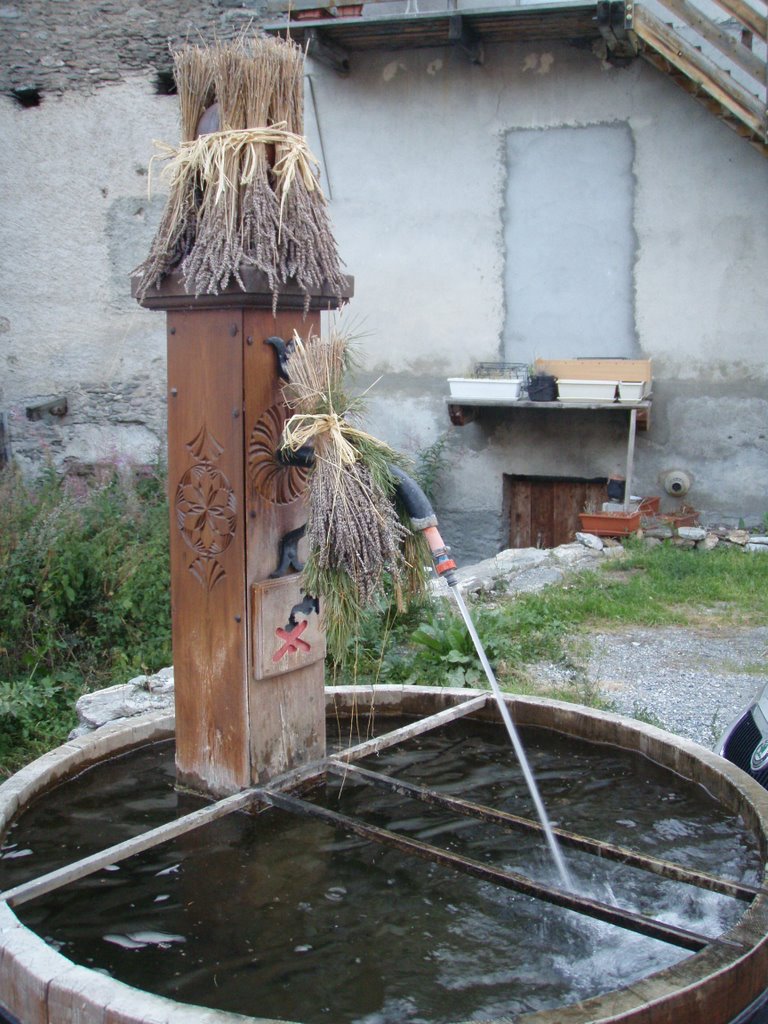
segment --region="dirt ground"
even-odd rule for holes
[[[576,659],[582,664],[588,687],[609,702],[614,711],[654,723],[713,749],[728,725],[768,682],[768,626],[750,627],[728,626],[704,622],[700,625],[648,628],[634,627],[593,633],[585,641],[580,639]],[[554,665],[540,666],[543,676],[553,682],[564,681],[564,670]]]

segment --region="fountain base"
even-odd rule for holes
[[[757,890],[729,930],[671,966],[612,991],[564,1008],[523,1013],[513,1018],[531,1024],[617,1019],[654,1024],[682,1020],[726,1024],[759,997],[768,965],[768,910],[764,894]],[[223,1022],[264,1019],[186,1005],[133,987],[68,960],[21,923],[7,902],[0,907],[0,1004],[23,1024],[96,1024],[140,1022]],[[707,789],[727,811],[742,817],[759,850],[768,847],[768,794],[729,763],[693,744],[650,727],[614,716],[553,701],[510,696],[508,704],[518,726],[539,728],[565,736],[635,752]],[[109,727],[61,747],[33,763],[0,788],[0,814],[5,827],[37,797],[63,779],[119,753],[172,735],[173,718],[156,714],[145,717],[129,727]],[[327,690],[327,715],[365,729],[370,708],[380,723],[393,715],[412,719],[401,738],[427,733],[425,716],[459,717],[471,704],[474,710],[465,721],[498,722],[497,713],[484,694],[429,688],[377,687],[374,692],[365,688],[339,688]],[[343,761],[392,748],[385,735],[360,743],[354,756],[346,745],[323,770],[343,771]],[[281,806],[293,803],[292,813],[326,816],[330,810],[277,786],[271,801]],[[383,756],[372,760],[379,787],[388,770]],[[460,851],[451,867],[461,872],[473,858]],[[309,767],[292,781],[300,787],[313,772]],[[463,795],[465,786],[458,781],[452,792]],[[360,768],[348,771],[350,781]]]

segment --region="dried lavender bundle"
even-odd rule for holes
[[[293,278],[305,294],[307,308],[311,291],[325,286],[340,300],[346,284],[336,243],[331,230],[326,201],[316,176],[297,168],[290,142],[276,146],[275,185],[280,204],[281,216],[278,244],[278,270],[281,283]],[[272,123],[285,123],[288,132],[297,137],[303,137],[303,85],[304,53],[295,45],[282,51],[283,70],[273,100]]]
[[[348,361],[345,337],[336,331],[327,338],[311,338],[305,345],[296,336],[288,364],[289,383],[284,386],[284,398],[294,414],[284,427],[283,446],[295,450],[310,442],[315,446],[315,465],[308,482],[308,514],[307,531],[310,553],[303,575],[306,590],[321,597],[322,616],[329,650],[336,661],[341,661],[364,608],[391,588],[400,607],[406,594],[413,596],[423,590],[423,554],[409,527],[404,524],[394,501],[394,482],[389,466],[400,459],[389,446],[349,423],[346,417],[351,404],[343,389],[343,374]]]
[[[360,461],[341,467],[329,457],[324,444],[316,445],[316,465],[312,475],[312,492],[307,525],[307,536],[319,569],[345,573],[352,580],[360,606],[367,606],[380,584],[385,571],[399,578],[404,567],[401,546],[407,532],[399,521],[391,500],[374,480],[370,470]]]
[[[170,161],[164,172],[170,182],[168,203],[148,257],[135,271],[140,299],[169,271],[180,265],[185,288],[195,294],[219,292],[233,280],[243,287],[241,267],[253,265],[266,276],[276,305],[281,287],[294,280],[304,292],[308,309],[311,292],[323,289],[341,298],[346,284],[316,173],[303,136],[303,51],[290,41],[258,37],[247,42],[245,37],[211,48],[185,47],[174,56],[182,119],[182,141],[178,149],[161,147]],[[202,113],[216,101],[221,129],[198,137],[197,132]]]
[[[212,173],[206,174],[206,185],[198,216],[198,229],[193,247],[182,262],[181,267],[185,288],[196,295],[206,292],[215,294],[227,287],[233,277],[244,289],[239,267],[243,260],[243,243],[240,231],[240,210],[241,146],[227,145],[224,139],[221,156],[212,165]],[[221,133],[242,130],[245,126],[245,94],[244,85],[248,56],[240,39],[233,44],[217,46],[211,53],[215,94],[219,107]]]
[[[252,142],[246,155],[242,178],[244,183],[241,212],[241,234],[245,262],[254,266],[266,276],[275,299],[277,295],[277,241],[280,217],[279,203],[272,184],[267,144],[263,142]],[[245,70],[245,116],[247,129],[262,128],[268,125],[269,110],[280,69],[280,64],[273,40],[258,37],[251,41],[249,61]]]
[[[198,207],[202,193],[199,171],[189,163],[182,166],[171,180],[168,200],[147,259],[131,273],[138,281],[137,294],[140,299],[170,271],[180,263],[192,248],[197,232]],[[195,140],[200,119],[205,109],[213,102],[213,74],[207,51],[197,46],[188,46],[174,53],[174,75],[179,99],[182,142]]]

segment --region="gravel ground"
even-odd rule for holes
[[[582,658],[589,681],[616,712],[657,724],[669,731],[694,740],[711,749],[715,747],[722,732],[768,681],[768,627],[695,627],[676,627],[632,628],[592,634],[588,640],[589,654]],[[565,680],[567,672],[556,665],[541,665],[539,669],[544,678],[556,682]]]

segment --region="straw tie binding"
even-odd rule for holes
[[[276,178],[277,190],[281,196],[281,215],[284,201],[298,174],[308,190],[322,193],[313,167],[319,169],[319,162],[309,148],[304,137],[288,130],[284,122],[267,127],[226,130],[208,133],[174,147],[159,140],[153,140],[158,151],[150,160],[149,191],[151,196],[153,161],[168,160],[160,175],[172,189],[196,175],[204,188],[213,188],[213,202],[217,204],[229,189],[250,184],[260,172],[259,155],[254,147],[258,145],[273,145],[283,151],[271,169]],[[236,183],[231,181],[225,170],[228,156],[240,163],[240,169]]]

